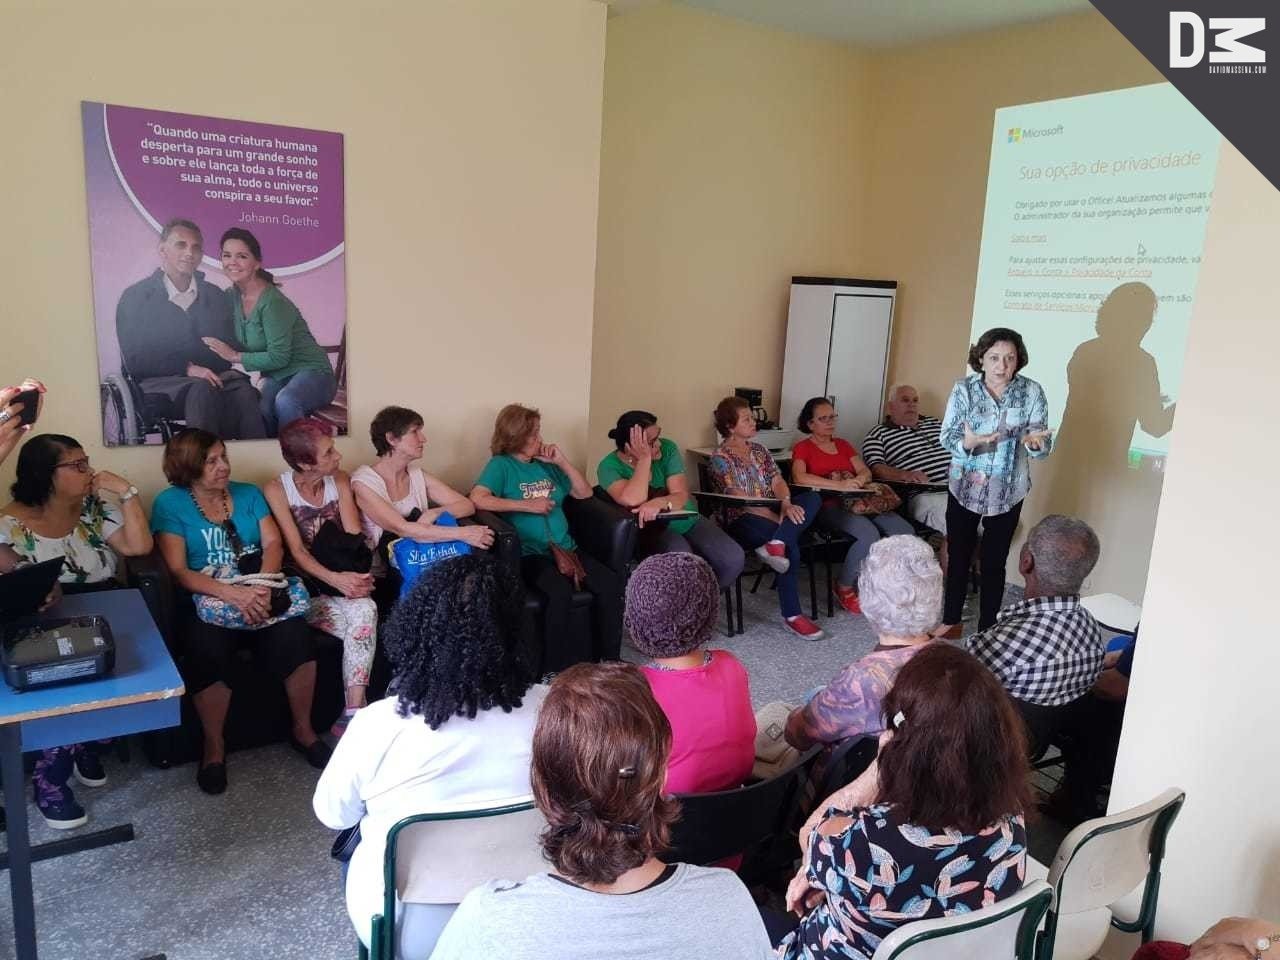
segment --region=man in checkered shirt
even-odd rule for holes
[[[1002,610],[993,626],[968,638],[966,647],[995,673],[1023,715],[1030,734],[1032,755],[1037,756],[1063,727],[1071,725],[1101,671],[1106,646],[1095,618],[1079,604],[1080,587],[1099,557],[1099,540],[1085,522],[1056,514],[1043,518],[1030,532],[1019,556],[1019,570],[1025,581],[1025,599]]]

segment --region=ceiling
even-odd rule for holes
[[[1088,0],[675,0],[683,5],[791,31],[845,42],[858,47],[883,48],[904,45],[942,37],[1024,23],[1094,9]],[[623,14],[664,0],[608,0],[612,14]]]

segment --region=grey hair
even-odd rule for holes
[[[1073,595],[1079,593],[1084,580],[1096,565],[1100,552],[1100,542],[1094,530],[1085,522],[1075,518],[1055,514],[1046,516],[1031,529],[1025,545],[1035,564],[1035,572],[1042,593],[1046,595]]]
[[[916,390],[910,382],[901,382],[893,385],[886,394],[886,402],[892,402],[896,397],[899,391],[907,387],[911,387]]]
[[[911,535],[896,535],[881,539],[872,545],[862,564],[858,582],[861,610],[878,636],[909,637],[926,633],[939,624],[943,594],[943,574],[931,547],[918,537]]]
[[[160,242],[165,242],[169,237],[173,230],[177,228],[184,228],[194,233],[203,245],[203,235],[199,226],[189,219],[181,218],[173,218],[164,224],[160,236]]]

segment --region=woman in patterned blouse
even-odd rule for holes
[[[712,452],[708,469],[710,482],[716,492],[746,498],[779,500],[778,508],[749,505],[725,509],[723,518],[726,532],[745,549],[753,549],[765,564],[777,573],[776,585],[782,615],[787,626],[803,639],[822,640],[825,634],[816,624],[801,614],[795,570],[800,560],[798,538],[816,519],[822,501],[815,492],[808,491],[793,497],[773,458],[765,447],[750,440],[756,434],[756,422],[746,401],[738,397],[727,397],[720,402],[714,411],[714,423],[723,442]]]
[[[327,523],[350,535],[363,535],[349,475],[340,469],[341,457],[327,423],[304,417],[283,426],[278,433],[283,457],[291,468],[266,484],[263,492],[287,548],[291,570],[311,579],[314,585],[306,619],[314,627],[342,641],[346,708],[330,732],[340,738],[357,711],[367,705],[366,691],[373,663],[377,630],[377,607],[372,597],[374,586],[372,573],[329,570],[311,552],[317,533]]]
[[[1018,892],[1025,878],[1026,838],[1023,813],[1031,801],[1022,721],[996,679],[976,658],[949,644],[931,644],[903,666],[883,705],[887,729],[877,760],[878,776],[868,791],[861,780],[830,797],[814,828],[801,831],[806,857],[787,894],[788,906],[802,917],[797,929],[783,938],[777,954],[785,960],[829,960],[871,957],[882,939],[899,926],[915,921],[969,913]],[[869,794],[870,804],[858,804],[857,793]]]
[[[1024,500],[1031,488],[1029,460],[1048,456],[1052,441],[1045,396],[1040,384],[1019,374],[1030,358],[1019,333],[1004,327],[987,330],[970,349],[968,361],[975,373],[956,382],[951,393],[940,432],[940,444],[952,454],[947,512],[948,559],[941,635],[958,639],[971,562],[981,522],[981,585],[979,630],[992,625],[1003,602],[1007,556]]]
[[[82,446],[70,436],[43,434],[31,438],[20,450],[12,492],[14,500],[0,511],[0,572],[19,562],[37,562],[61,558],[64,562],[60,580],[67,589],[92,589],[113,585],[119,556],[141,556],[152,551],[152,537],[134,486],[117,474],[93,470]],[[87,815],[67,785],[73,774],[85,786],[103,786],[107,775],[92,743],[46,749],[36,763],[33,778],[37,807],[48,825],[55,829],[70,829],[86,823]]]

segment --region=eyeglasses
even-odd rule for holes
[[[838,414],[832,414],[830,415],[821,416],[813,418],[818,422],[825,423],[831,423],[836,421],[840,418]]]
[[[71,468],[82,474],[90,472],[90,461],[88,457],[84,457],[79,459],[60,463],[56,465],[55,469],[66,468]]]

